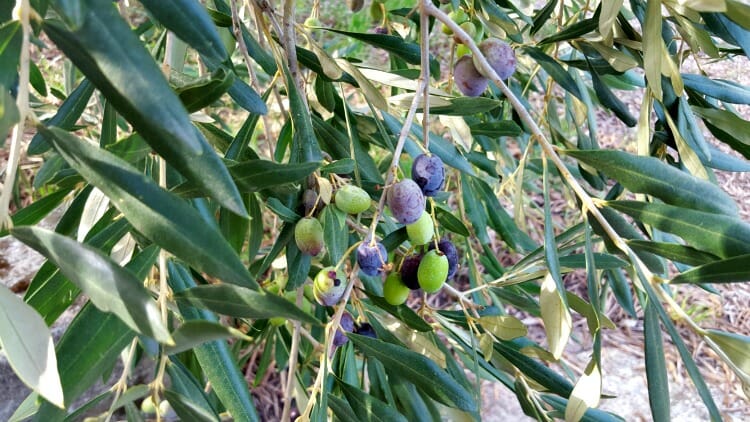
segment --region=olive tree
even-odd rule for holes
[[[47,257],[22,299],[0,287],[0,345],[20,379],[34,391],[13,416],[44,421],[80,418],[95,403],[106,403],[105,419],[117,410],[141,418],[136,402],[164,417],[163,399],[184,420],[258,420],[251,392],[269,370],[281,373],[283,421],[296,409],[301,420],[415,420],[463,417],[481,419],[480,380],[496,381],[515,393],[525,414],[540,420],[614,420],[620,417],[597,409],[602,393],[601,354],[611,322],[607,302],[643,321],[645,366],[653,420],[670,420],[665,341],[673,344],[712,421],[722,417],[677,322],[706,344],[746,387],[750,384],[750,339],[738,333],[705,328],[682,307],[679,291],[750,280],[750,224],[739,217],[737,203],[717,185],[714,171],[748,171],[750,124],[736,106],[750,104],[749,88],[702,72],[700,63],[744,57],[750,52],[750,7],[738,0],[558,1],[523,5],[504,0],[400,1],[348,1],[351,16],[374,24],[371,30],[322,17],[320,1],[141,0],[140,4],[102,0],[18,0],[0,5],[0,130],[9,153],[0,205],[0,236],[13,236]],[[604,111],[635,130],[614,147],[600,145],[596,116]],[[71,405],[123,357],[125,370],[110,390],[77,408]],[[570,370],[564,349],[572,337],[585,338],[591,359],[582,371]],[[59,340],[54,343],[49,327],[83,295],[85,303]],[[134,386],[128,373],[136,361],[154,361],[152,383]],[[520,315],[542,318],[546,341],[532,341]],[[18,161],[25,155],[39,157],[31,182],[18,177]],[[635,116],[619,96],[623,89],[644,93]],[[64,211],[53,231],[36,224],[61,206]],[[22,192],[31,192],[32,202],[8,213]],[[551,195],[565,199],[565,215],[553,213]]]

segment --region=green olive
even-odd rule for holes
[[[336,191],[334,198],[336,207],[348,214],[358,214],[368,209],[371,204],[370,196],[361,188],[355,185],[347,184]]]
[[[411,290],[402,282],[399,272],[392,272],[387,277],[383,286],[383,292],[385,300],[390,304],[396,306],[403,304],[407,299]]]
[[[419,285],[426,293],[433,293],[440,290],[447,278],[449,270],[449,265],[448,258],[434,249],[424,255],[419,265],[417,275]]]
[[[409,239],[413,246],[423,245],[429,242],[434,237],[434,225],[431,216],[428,212],[424,211],[416,222],[406,226],[406,228]]]

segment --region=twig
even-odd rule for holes
[[[243,56],[250,80],[250,85],[260,94],[261,90],[255,70],[252,65],[252,62],[243,36],[242,35],[242,24],[240,19],[236,2],[238,0],[231,0],[230,4],[232,16],[232,20],[233,32],[238,43],[239,49]],[[274,155],[273,144],[271,141],[270,123],[267,114],[262,114],[261,118],[263,122],[264,134],[269,147],[270,155],[271,159]]]
[[[17,0],[14,12],[18,11],[18,16],[21,22],[22,30],[22,42],[21,47],[18,91],[16,100],[19,116],[19,121],[13,131],[10,150],[3,188],[0,194],[0,227],[12,227],[13,223],[9,215],[9,206],[15,182],[18,165],[20,161],[21,149],[25,127],[25,121],[29,112],[29,96],[30,42],[30,18],[31,8],[29,0]]]
[[[427,82],[422,85],[423,102],[422,106],[423,110],[422,122],[424,149],[429,152],[429,145],[430,141],[429,132],[429,107],[430,109],[429,96],[430,85],[429,83],[430,77],[429,68],[430,70],[429,49],[429,34],[428,30],[429,24],[429,16],[422,7],[420,14],[420,50],[421,55],[420,60],[421,72],[423,79]],[[422,0],[422,5],[432,0]],[[419,91],[414,94],[419,96]]]
[[[284,393],[284,405],[282,413],[281,420],[283,422],[289,421],[290,419],[292,392],[297,363],[299,345],[300,341],[300,330],[301,324],[299,320],[294,320],[293,325],[294,329],[293,330],[292,343],[290,351],[287,375],[287,381]],[[304,289],[300,287],[297,290],[296,303],[297,307],[301,307],[302,305]]]
[[[369,233],[374,238],[379,217],[383,210],[386,198],[386,192],[391,186],[395,178],[401,153],[403,149],[406,139],[410,131],[419,103],[420,96],[418,94],[426,83],[425,79],[422,75],[419,80],[417,90],[405,120],[396,146],[394,150],[393,157],[386,179],[384,190],[373,218]]]

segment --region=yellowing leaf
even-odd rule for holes
[[[610,46],[612,45],[612,29],[616,18],[623,3],[623,0],[602,0],[601,5],[601,10],[598,25],[599,32],[604,40],[604,43]]]
[[[439,348],[433,342],[430,338],[423,334],[410,328],[400,321],[388,315],[382,317],[383,325],[410,349],[419,353],[429,358],[442,368],[446,368],[446,360],[445,356]]]
[[[480,318],[480,324],[488,331],[503,340],[511,340],[516,338],[525,336],[527,334],[527,330],[521,321],[514,317],[510,316],[486,316]]]
[[[479,346],[480,350],[483,355],[485,360],[490,361],[492,357],[493,351],[494,350],[493,345],[494,341],[491,335],[485,333],[480,335],[480,339]]]
[[[572,392],[567,405],[565,413],[565,418],[566,422],[579,422],[588,408],[595,408],[599,403],[602,385],[601,373],[596,363],[592,361],[576,384]]]
[[[570,313],[563,302],[555,282],[550,273],[547,273],[541,287],[540,298],[540,304],[542,319],[543,320],[547,337],[549,350],[556,359],[560,359],[563,351],[570,337],[572,326],[572,322]]]
[[[343,59],[338,59],[337,63],[353,77],[357,82],[362,93],[373,105],[376,108],[388,112],[388,103],[380,91],[372,83],[369,79],[362,74],[358,68],[348,61]]]
[[[662,55],[663,41],[661,35],[662,20],[660,0],[652,0],[647,3],[647,8],[643,36],[644,67],[648,84],[655,98],[662,100],[661,76],[662,72]]]

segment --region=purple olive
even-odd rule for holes
[[[387,199],[389,208],[394,218],[402,224],[411,224],[417,221],[424,211],[426,202],[422,191],[417,183],[410,179],[405,179],[393,185],[387,192]]]
[[[489,80],[477,71],[471,55],[465,55],[456,61],[453,74],[454,76],[454,81],[458,89],[465,95],[471,97],[476,97],[482,94],[487,88]]]
[[[437,192],[442,189],[445,179],[445,168],[442,160],[436,155],[430,155],[422,154],[417,156],[412,165],[412,178],[422,190],[425,196],[435,196]]]
[[[373,338],[377,338],[377,336],[371,324],[367,323],[362,324],[356,328],[355,333],[360,335],[367,336]]]
[[[507,43],[497,38],[488,38],[479,44],[479,49],[500,78],[504,80],[509,78],[515,72],[516,66],[516,59],[514,51]],[[479,73],[484,74],[475,59],[474,64]]]
[[[450,240],[446,239],[443,239],[438,242],[438,248],[448,259],[449,269],[447,278],[452,278],[455,274],[457,269],[458,259],[458,253],[456,248]],[[430,243],[429,250],[434,250],[435,248],[434,242]]]
[[[348,340],[348,337],[344,334],[347,332],[352,332],[354,329],[354,320],[351,314],[347,312],[344,312],[341,317],[340,324],[340,328],[336,330],[334,335],[333,342],[334,347],[339,347],[345,344]]]
[[[411,255],[404,258],[400,270],[401,280],[406,286],[412,290],[415,290],[420,288],[417,275],[419,266],[422,259],[422,255]]]
[[[326,267],[319,271],[313,281],[313,293],[314,297],[318,303],[324,306],[332,306],[339,302],[343,296],[347,286],[348,280],[343,272],[337,270],[333,267]]]
[[[375,242],[373,246],[367,238],[357,247],[357,263],[364,274],[371,276],[375,276],[383,273],[382,267],[388,262],[388,257],[386,249],[380,242]]]

